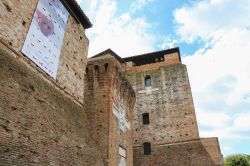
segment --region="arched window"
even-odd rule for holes
[[[150,87],[151,85],[151,77],[150,76],[146,76],[145,79],[145,85],[146,87]]]

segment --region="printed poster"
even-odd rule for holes
[[[126,117],[126,111],[120,106],[121,107],[117,107],[114,103],[113,105],[113,109],[112,111],[115,116],[119,119],[119,128],[124,132],[126,132],[127,129],[131,130],[129,129],[131,129],[130,124]]]
[[[61,50],[63,42],[64,34],[66,30],[67,22],[69,14],[67,10],[59,0],[39,0],[38,5],[33,17],[31,25],[29,30],[23,47],[22,52],[49,75],[56,79],[57,72]]]

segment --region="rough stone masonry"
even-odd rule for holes
[[[174,48],[166,50],[140,55],[132,57],[124,58],[124,71],[128,79],[136,93],[136,105],[133,114],[133,135],[134,157],[134,165],[141,166],[149,166],[153,165],[162,166],[215,166],[219,166],[223,165],[223,158],[220,151],[219,143],[217,138],[200,138],[197,123],[193,101],[190,85],[187,72],[186,66],[182,64],[179,48]]]
[[[84,31],[92,26],[88,19],[75,0],[54,0],[53,3],[62,3],[69,14],[62,45],[57,72],[55,79],[43,70],[21,52],[39,2],[38,0],[0,0],[0,7],[0,151],[0,166],[50,165],[95,166],[208,166],[223,165],[222,158],[217,138],[200,138],[198,130],[190,86],[185,65],[181,63],[180,54],[178,48],[167,50],[126,58],[121,58],[111,50],[105,51],[87,60],[87,55],[89,42]],[[40,0],[44,2],[52,2],[52,0]]]
[[[223,158],[220,150],[219,143],[217,138],[200,138],[197,123],[193,101],[190,85],[186,68],[181,62],[181,58],[179,48],[165,50],[126,58],[121,58],[116,53],[109,49],[96,55],[91,58],[101,60],[113,57],[119,61],[122,67],[124,74],[136,93],[136,102],[132,118],[133,142],[133,164],[136,166],[223,166]]]

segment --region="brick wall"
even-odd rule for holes
[[[115,115],[113,107],[123,107],[127,119],[129,124],[131,125],[132,113],[135,102],[135,95],[133,90],[129,83],[126,80],[124,76],[122,76],[120,63],[112,56],[107,55],[99,58],[90,59],[87,66],[86,81],[86,91],[85,101],[87,113],[90,120],[90,127],[92,130],[92,135],[95,141],[100,147],[100,151],[106,160],[106,164],[111,166],[120,164],[121,157],[119,154],[119,146],[123,147],[126,151],[126,161],[127,165],[133,165],[132,131],[131,128],[127,128],[123,131],[120,127],[120,122],[119,118]]]
[[[16,59],[14,53],[1,44],[0,47],[0,108],[0,166],[15,165],[23,166],[30,165],[94,165],[99,166],[103,165],[103,161],[99,152],[89,133],[88,124],[89,122],[83,106],[77,104],[70,98],[65,96],[61,89],[56,89],[54,85],[46,81],[43,77],[38,75],[36,70],[31,70],[28,66]]]
[[[21,52],[35,10],[39,0],[29,1],[31,0],[2,0],[0,3],[0,43],[0,83],[1,87],[0,94],[0,165],[85,165],[93,165],[100,166],[106,164],[103,160],[100,152],[92,138],[89,129],[89,121],[83,106],[84,86],[84,79],[87,60],[88,40],[85,34],[85,29],[70,16],[69,16],[60,57],[59,66],[56,80],[50,77]]]
[[[202,138],[200,139],[203,146],[206,150],[213,162],[218,165],[223,165],[223,155],[221,153],[220,147],[219,143],[218,138],[214,137],[216,138]]]
[[[143,147],[136,147],[134,150],[134,165],[137,166],[193,166],[221,166],[223,165],[223,161],[221,157],[218,152],[219,148],[218,147],[218,142],[216,139],[212,140],[207,141],[207,145],[211,147],[209,152],[206,147],[205,148],[202,140],[195,140],[187,142],[178,143],[170,144],[162,146],[161,145],[157,146],[152,146],[152,151],[150,155],[144,155],[143,152]],[[212,157],[216,155],[213,154],[217,154],[217,157]],[[210,153],[212,149],[214,152]]]
[[[195,139],[198,139],[199,137],[197,125],[191,91],[185,65],[181,64],[174,64],[162,66],[157,69],[144,71],[145,72],[135,72],[131,70],[126,72],[127,77],[131,83],[137,94],[137,100],[133,118],[133,126],[134,142],[134,146],[139,146],[143,144],[143,142],[150,142],[153,144],[160,144],[184,141]],[[147,75],[151,75],[152,85],[152,94],[146,94],[145,90],[144,79]],[[149,125],[144,125],[142,119],[142,113],[149,113],[150,123]]]
[[[70,15],[64,38],[64,40],[60,58],[60,62],[57,76],[56,80],[53,79],[44,72],[39,68],[32,62],[21,53],[22,48],[31,23],[32,18],[38,2],[38,0],[32,0],[34,1],[26,0],[1,0],[0,3],[0,41],[5,43],[15,51],[20,56],[20,60],[30,64],[30,65],[41,73],[47,79],[59,86],[59,87],[78,101],[82,103],[84,94],[84,77],[87,60],[88,44],[88,40],[85,35],[85,31],[81,24],[77,24],[74,19]]]
[[[134,157],[134,166],[154,166],[152,165],[162,166],[219,166],[223,165],[223,158],[221,154],[218,141],[216,138],[200,139],[199,134],[191,90],[186,66],[181,63],[178,53],[173,53],[168,55],[164,55],[164,61],[141,65],[142,66],[132,66],[131,63],[122,65],[127,78],[133,87],[136,93],[136,106],[133,113],[133,135]],[[148,142],[151,144],[151,153],[145,156],[143,144]],[[149,117],[149,124],[143,124],[143,114],[148,113]],[[149,75],[151,79],[151,86],[146,88],[145,80]]]

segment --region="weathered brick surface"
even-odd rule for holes
[[[150,70],[143,72],[132,72],[134,71],[127,72],[127,77],[130,81],[137,94],[137,100],[133,118],[133,124],[134,146],[139,146],[146,142],[150,142],[153,144],[160,144],[184,141],[195,139],[198,139],[199,137],[197,125],[193,103],[191,91],[189,84],[187,73],[185,65],[181,64],[174,64],[162,66],[155,70]],[[145,90],[144,79],[146,75],[150,75],[152,80],[152,89],[159,89],[151,94],[139,93],[139,91]],[[142,118],[142,113],[149,113],[150,121],[150,125],[143,125]]]
[[[24,56],[24,60],[32,66],[37,70],[44,74],[47,79],[54,82],[77,100],[82,103],[84,94],[84,77],[87,60],[88,40],[85,35],[85,31],[81,24],[77,24],[70,15],[66,31],[65,33],[63,45],[60,58],[60,62],[58,70],[58,74],[56,80],[53,79],[36,66],[34,63]],[[1,0],[0,3],[0,40],[6,43],[19,54],[22,55],[21,51],[28,32],[31,21],[38,2],[38,0],[21,0]]]
[[[85,70],[87,63],[87,58],[88,48],[89,42],[85,34],[85,30],[83,28],[80,24],[76,24],[72,17],[69,17],[69,19],[66,33],[65,33],[63,48],[61,53],[59,66],[56,80],[59,85],[60,86],[73,96],[79,101],[82,103],[83,102],[84,92],[84,82]]]
[[[92,165],[102,166],[103,162],[99,152],[89,133],[88,125],[89,121],[83,107],[64,95],[61,91],[54,88],[53,84],[50,84],[20,61],[14,58],[13,52],[9,51],[5,46],[0,45],[0,84],[1,88],[0,93],[0,165],[18,165],[22,166],[33,165]]]
[[[85,105],[90,123],[91,133],[94,140],[98,145],[103,156],[106,160],[106,164],[110,166],[116,166],[120,162],[119,149],[119,145],[125,148],[127,153],[126,160],[127,166],[133,166],[133,158],[132,129],[127,129],[125,133],[120,129],[119,125],[119,121],[117,117],[113,114],[113,104],[118,105],[116,106],[122,105],[126,112],[126,116],[129,123],[131,123],[132,117],[132,112],[134,107],[135,101],[135,94],[131,86],[126,80],[124,76],[122,76],[120,63],[114,58],[108,55],[100,58],[89,59],[86,76]]]
[[[143,147],[136,147],[134,150],[134,165],[137,166],[221,166],[223,165],[223,161],[221,157],[221,156],[213,158],[213,154],[218,154],[218,144],[214,144],[218,141],[214,140],[211,140],[207,141],[207,146],[210,146],[210,150],[214,150],[213,151],[207,151],[206,146],[205,148],[202,140],[195,140],[193,141],[162,145],[157,145],[152,147],[152,152],[151,154],[147,156],[143,155]]]
[[[219,165],[223,165],[223,155],[221,153],[220,147],[219,145],[218,138],[202,138],[200,139],[203,146],[206,150],[210,157],[213,161],[215,164]]]
[[[186,66],[182,64],[177,53],[173,53],[169,55],[164,55],[165,61],[157,62],[149,64],[145,64],[140,66],[131,66],[131,63],[122,66],[126,76],[136,92],[136,106],[133,113],[133,134],[134,156],[134,165],[137,166],[206,166],[212,166],[223,165],[218,141],[215,139],[200,139],[198,130],[197,123],[191,90],[187,72]],[[152,153],[149,155],[144,155],[142,144],[146,142],[150,142],[152,147]],[[149,92],[145,86],[145,77],[150,75],[152,83]],[[149,124],[143,124],[143,113],[149,113]]]

